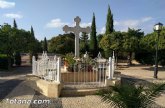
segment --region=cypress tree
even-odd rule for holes
[[[48,50],[47,44],[47,40],[45,36],[44,41],[43,50],[47,52]]]
[[[105,33],[106,35],[112,33],[114,29],[113,28],[113,14],[111,12],[110,6],[108,4],[108,12],[107,16],[106,29]]]
[[[33,40],[34,39],[35,39],[33,27],[31,25],[31,32],[30,32]]]
[[[98,52],[98,48],[96,34],[96,26],[95,19],[95,15],[93,12],[93,16],[91,28],[90,41],[90,50],[92,57],[93,58],[97,57]]]
[[[37,57],[35,58],[38,59],[37,50],[37,46],[35,37],[33,27],[31,25],[31,29],[30,34],[31,34],[29,46],[30,48],[30,60],[32,60],[32,56],[33,56]]]
[[[17,28],[17,24],[15,18],[13,22],[13,26],[16,30]]]

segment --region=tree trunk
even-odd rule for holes
[[[118,51],[116,51],[116,68],[118,65]]]
[[[8,61],[8,70],[11,70],[11,59],[9,55],[7,55]]]
[[[129,66],[132,65],[132,52],[129,52],[128,59],[128,64]]]

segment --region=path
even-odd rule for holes
[[[0,75],[0,108],[20,108],[17,105],[9,104],[10,102],[7,100],[10,99],[8,100],[26,98],[28,97],[24,95],[26,94],[30,94],[33,98],[34,92],[35,94],[34,90],[30,89],[32,91],[28,92],[29,91],[29,87],[25,85],[26,74],[31,72],[31,67],[27,66],[23,66],[25,67],[19,67],[15,68],[10,72],[2,72],[1,70]],[[23,108],[26,108],[24,104]],[[27,107],[28,108],[29,105],[26,105]],[[31,94],[29,93],[32,93],[32,96]]]

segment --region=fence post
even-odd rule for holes
[[[57,82],[60,82],[61,78],[61,58],[59,56],[57,64]]]
[[[36,68],[35,64],[36,66],[35,60],[35,56],[33,56],[32,59],[32,74],[35,75],[35,73],[36,69],[34,68]]]
[[[109,78],[107,79],[112,79],[113,78],[112,73],[112,59],[113,58],[109,57]]]
[[[115,57],[113,55],[112,62],[112,78],[113,78],[115,70]]]

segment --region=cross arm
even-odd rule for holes
[[[68,27],[66,24],[63,28],[63,30],[65,33],[70,32],[68,31],[74,32],[74,28],[72,27]]]
[[[91,28],[89,27],[85,28],[80,28],[81,30],[79,31],[84,32],[88,34],[91,32]]]

